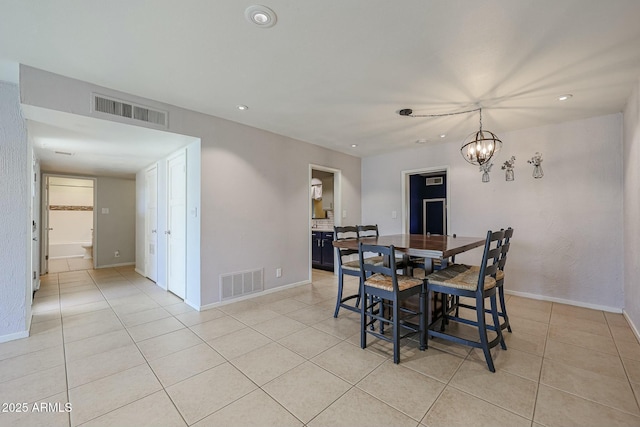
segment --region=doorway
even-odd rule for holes
[[[403,171],[403,232],[411,234],[448,234],[450,221],[448,171],[448,167],[438,167],[407,171]]]
[[[309,169],[309,198],[310,242],[309,258],[310,262],[310,281],[312,269],[319,269],[334,272],[337,266],[334,260],[334,252],[332,244],[333,238],[333,227],[341,225],[341,170],[312,164]]]
[[[94,269],[95,235],[94,231],[95,217],[94,211],[95,201],[95,182],[94,178],[82,177],[61,176],[44,174],[43,208],[43,246],[44,252],[42,273],[55,273],[67,271]]]

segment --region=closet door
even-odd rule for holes
[[[167,237],[167,289],[181,298],[185,299],[186,289],[186,152],[182,151],[167,160],[167,189],[168,193],[167,202],[168,206],[167,221],[168,227],[166,231]]]
[[[146,171],[145,178],[145,195],[146,201],[145,224],[145,273],[146,277],[155,282],[157,281],[157,274],[158,260],[157,247],[158,239],[157,234],[158,210],[157,202],[158,198],[157,175],[157,167],[154,166]]]

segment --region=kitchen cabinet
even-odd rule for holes
[[[312,267],[315,268],[332,271],[334,270],[334,248],[332,243],[334,238],[334,232],[312,231],[311,235],[312,239]]]

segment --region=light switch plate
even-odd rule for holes
[[[102,208],[101,211],[102,214],[109,214],[109,208]]]

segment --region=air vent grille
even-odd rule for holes
[[[94,94],[94,100],[93,105],[94,111],[145,122],[167,127],[167,119],[168,113],[163,111],[156,110],[143,106],[111,98],[105,97],[101,95]]]
[[[257,292],[264,290],[263,279],[263,269],[254,270],[220,275],[220,300],[222,301]]]
[[[426,178],[426,184],[427,186],[442,185],[443,183],[443,178],[441,177],[430,177]]]

